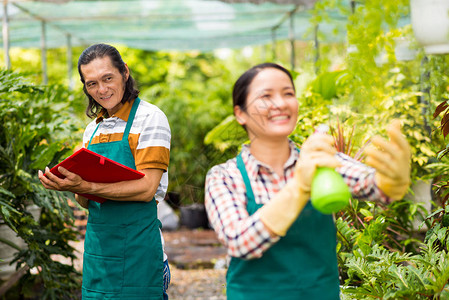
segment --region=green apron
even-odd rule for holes
[[[227,274],[227,299],[232,300],[264,300],[281,299],[285,300],[307,299],[332,300],[339,299],[339,279],[336,250],[336,231],[332,216],[322,214],[314,209],[309,202],[288,231],[285,237],[281,237],[279,241],[266,251],[261,258],[248,260],[232,257]],[[237,158],[237,166],[241,173],[246,187],[247,205],[247,211],[251,215],[263,205],[255,203],[255,199],[241,154]]]
[[[149,202],[106,201],[102,204],[89,200],[89,213],[84,248],[82,299],[121,299],[126,300],[163,299],[163,253],[160,234],[160,222],[157,217],[157,210],[155,198]],[[92,139],[98,127],[93,134],[88,145],[88,149],[136,170],[134,158],[129,147],[128,136],[140,101],[138,97],[133,104],[122,140],[114,142],[91,144]]]

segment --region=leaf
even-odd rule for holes
[[[448,107],[449,107],[448,103],[447,105],[447,100],[444,101],[437,106],[434,113],[433,112],[433,117],[435,118]]]
[[[1,211],[5,219],[10,219],[9,218],[11,215],[11,213],[20,214],[20,212],[10,205],[10,204],[3,201],[0,201],[1,207]]]
[[[319,75],[312,83],[312,91],[321,95],[324,99],[329,100],[337,96],[338,88],[343,85],[347,84],[349,82],[348,78],[349,74],[347,71],[336,71],[332,72],[326,72]]]
[[[360,213],[366,217],[371,217],[372,215],[373,214],[369,211],[365,209],[360,209]]]
[[[226,150],[228,148],[233,145],[240,145],[247,140],[247,136],[246,132],[240,124],[235,119],[234,115],[230,115],[227,117],[215,127],[210,131],[207,134],[204,139],[204,144],[211,144],[222,151]]]
[[[17,197],[14,194],[0,186],[0,193],[8,196],[14,199],[15,198]]]
[[[449,147],[446,148],[441,150],[437,152],[437,159],[439,160],[449,153]]]
[[[53,143],[45,149],[40,151],[40,152],[36,157],[32,163],[30,164],[30,168],[34,169],[38,169],[42,170],[51,163],[52,160],[56,153],[61,149],[62,145],[59,143]]]
[[[443,133],[443,136],[446,137],[449,132],[449,114],[445,114],[442,119],[441,122],[441,129]]]

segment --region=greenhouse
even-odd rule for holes
[[[449,299],[449,176],[448,145],[449,123],[449,0],[127,0],[3,0],[0,15],[2,23],[0,66],[0,248],[0,299],[69,299],[140,296],[144,299],[271,299],[275,296],[318,299],[318,295],[344,299]],[[93,163],[86,167],[98,172],[109,163],[120,164],[137,178],[104,182],[110,174],[86,175],[72,171],[81,151],[91,152]],[[54,167],[71,156],[67,174],[56,177]],[[339,192],[339,204],[317,203],[334,199],[326,191]],[[158,260],[143,258],[162,254],[164,266]],[[335,178],[332,185],[326,183],[326,175]],[[280,280],[284,269],[290,280]],[[123,62],[111,53],[114,48]],[[149,277],[152,282],[139,285]],[[90,175],[100,181],[85,179]]]

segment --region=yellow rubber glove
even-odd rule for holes
[[[326,134],[314,134],[306,140],[301,149],[300,155],[295,168],[295,176],[267,203],[259,209],[260,219],[270,231],[279,236],[285,236],[288,230],[299,215],[309,200],[310,196],[310,186],[317,167],[322,166],[337,168],[340,164],[334,155],[337,152],[333,146],[333,138]]]
[[[308,191],[304,191],[299,188],[293,180],[286,184],[282,190],[278,193],[267,203],[259,209],[260,214],[260,218],[264,225],[275,234],[279,236],[285,236],[287,231],[291,226],[305,206],[310,196]]]
[[[373,137],[372,142],[373,146],[368,147],[365,151],[367,155],[366,164],[376,169],[375,178],[378,187],[388,196],[394,200],[401,200],[406,193],[410,185],[411,153],[410,147],[405,137],[401,132],[401,125],[399,120],[393,120],[386,130],[390,140],[387,140],[379,136]]]

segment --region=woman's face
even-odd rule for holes
[[[80,69],[83,75],[87,92],[92,96],[95,101],[108,111],[109,116],[111,116],[119,110],[123,105],[121,101],[123,97],[125,89],[125,83],[129,76],[129,71],[127,67],[125,77],[121,74],[117,68],[112,64],[111,59],[107,56],[101,58],[97,58],[85,65],[81,65]]]
[[[266,68],[261,71],[255,76],[248,89],[248,95],[246,101],[246,112],[236,105],[235,110],[235,114],[238,122],[246,127],[250,140],[257,138],[273,139],[280,138],[286,138],[295,129],[298,112],[298,103],[292,83],[288,75],[280,70],[273,68]]]

